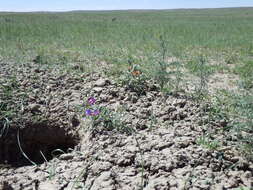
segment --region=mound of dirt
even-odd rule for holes
[[[235,148],[232,140],[225,142],[215,149],[208,149],[195,142],[209,130],[214,130],[222,125],[207,126],[204,122],[208,114],[204,113],[202,107],[186,97],[180,96],[164,96],[154,88],[139,96],[137,93],[118,85],[113,81],[98,73],[78,75],[64,72],[59,68],[42,68],[32,64],[28,64],[23,67],[17,68],[8,64],[2,64],[0,73],[3,84],[9,84],[12,76],[16,77],[17,86],[12,88],[12,92],[25,93],[22,103],[22,109],[18,109],[14,112],[15,117],[7,128],[2,124],[1,129],[6,129],[0,140],[0,189],[18,189],[22,190],[35,189],[45,190],[54,189],[60,190],[67,189],[89,189],[93,190],[104,189],[122,189],[126,190],[141,189],[150,190],[157,189],[161,190],[174,189],[231,189],[241,187],[253,188],[253,163],[242,158]],[[132,133],[126,133],[108,129],[98,126],[96,131],[88,130],[87,119],[83,114],[86,97],[95,97],[97,105],[105,107],[114,112],[121,110],[121,121]],[[19,107],[20,103],[18,96],[8,96],[13,100],[9,102],[10,108],[14,104]],[[216,139],[225,139],[226,133],[221,133]]]

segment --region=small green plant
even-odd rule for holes
[[[203,135],[202,137],[201,135],[201,137],[197,139],[196,143],[205,147],[212,150],[216,150],[220,145],[218,141],[214,140],[210,140],[208,137]]]
[[[83,177],[85,180],[88,176],[89,167],[87,165],[79,174],[75,179],[73,182],[72,187],[71,185],[71,190],[75,188],[76,189],[80,188],[84,189],[84,185],[82,184],[84,180],[83,181]],[[90,189],[92,185],[92,183],[89,188],[86,189]]]
[[[217,132],[219,131],[226,132],[228,137],[233,137],[234,141],[236,141],[235,145],[247,159],[253,160],[253,127],[252,129],[253,123],[253,98],[252,94],[248,93],[248,91],[243,94],[233,94],[230,92],[225,91],[221,91],[220,94],[216,93],[216,97],[212,101],[210,106],[207,110],[209,122],[212,126],[216,126],[215,131]]]
[[[248,48],[248,53],[251,57],[253,54],[253,45],[251,43]]]
[[[159,86],[161,91],[166,93],[167,92],[171,92],[169,93],[176,92],[180,91],[180,87],[182,80],[182,73],[180,70],[181,66],[180,62],[176,61],[175,62],[167,63],[163,61],[160,61],[155,67],[154,69],[153,76],[154,79]]]
[[[131,91],[136,92],[138,96],[139,95],[144,95],[148,87],[147,84],[147,77],[143,71],[141,70],[139,65],[134,63],[132,59],[129,59],[128,62],[128,66],[129,64],[128,70],[124,72],[123,73],[120,77],[120,83],[123,87],[124,86]]]
[[[162,34],[159,38],[159,45],[160,49],[159,54],[158,52],[159,57],[155,57],[152,61],[154,63],[150,69],[152,71],[151,73],[152,77],[154,80],[158,85],[160,89],[163,93],[171,93],[175,92],[176,94],[179,90],[182,79],[182,74],[180,70],[181,68],[181,63],[178,61],[168,62],[170,61],[166,60],[168,48],[165,40]]]
[[[153,110],[151,110],[151,113],[149,118],[150,120],[150,124],[149,129],[150,131],[153,130],[153,129],[158,122],[157,118],[156,117],[153,112]]]
[[[176,93],[182,89],[179,88],[181,88],[180,86],[182,81],[183,75],[182,71],[181,73],[181,69],[182,65],[181,62],[177,61],[173,61],[175,62],[171,62],[168,66],[169,71],[168,73],[171,77],[169,81],[169,86],[171,86]]]
[[[210,101],[208,106],[207,111],[209,122],[211,125],[213,121],[214,123],[215,121],[215,125],[218,126],[218,129],[223,130],[228,130],[230,127],[228,124],[230,120],[229,112],[232,111],[233,108],[231,106],[232,102],[231,101],[229,92],[228,92],[224,90],[220,90],[222,91],[217,91],[213,96],[212,101]]]
[[[239,55],[233,52],[229,52],[227,56],[225,58],[225,63],[229,65],[232,64],[236,64],[238,60]]]
[[[210,74],[210,73],[207,68],[206,65],[206,59],[202,56],[201,56],[197,65],[198,72],[197,75],[198,76],[200,80],[199,84],[196,88],[195,91],[196,89],[197,96],[205,96],[208,92],[208,78]]]
[[[131,132],[130,128],[126,127],[123,121],[122,120],[122,116],[120,113],[114,112],[111,110],[105,107],[100,107],[96,105],[95,104],[96,100],[94,97],[90,97],[87,101],[85,113],[86,118],[89,118],[91,122],[91,128],[92,132],[101,131],[101,129],[109,130],[110,131],[114,130],[126,133],[131,133]]]
[[[40,65],[47,65],[49,63],[48,58],[45,54],[41,52],[41,53],[38,54],[33,60],[34,63]]]
[[[50,164],[50,166],[47,172],[49,174],[48,178],[50,179],[48,180],[52,180],[55,175],[56,175],[56,163],[52,162],[54,163]],[[47,165],[48,165],[48,161],[42,151],[40,151],[40,153],[44,160],[46,164]]]
[[[53,180],[53,179],[56,175],[57,174],[56,170],[58,163],[59,165],[59,159],[56,163],[56,161],[50,163],[50,161],[49,163],[42,151],[40,151],[40,153],[46,164],[46,165],[50,166],[49,167],[46,172],[47,172],[49,176],[48,177],[49,180]],[[54,158],[57,158],[59,155],[64,154],[66,153],[62,150],[60,149],[56,149],[51,152],[51,156]]]
[[[164,35],[160,35],[159,37],[160,53],[160,59],[156,65],[154,71],[154,78],[156,82],[157,82],[159,86],[161,91],[164,91],[165,89],[165,87],[169,80],[169,73],[167,71],[168,63],[167,65],[166,59],[167,49],[166,42],[163,36]]]
[[[159,86],[161,91],[164,91],[165,89],[165,87],[168,81],[169,81],[167,69],[167,63],[163,61],[159,61],[156,67],[154,74],[154,78],[156,82],[157,82]]]
[[[37,54],[33,60],[34,63],[39,65],[42,66],[59,65],[67,67],[68,66],[67,63],[71,61],[72,62],[79,62],[79,54],[75,52],[69,51],[60,50],[56,49],[46,49],[42,48],[38,50]]]
[[[249,90],[253,88],[253,61],[249,61],[247,62],[242,65],[235,68],[235,73],[239,74],[239,75],[241,79],[240,83],[239,85],[243,88],[247,90]]]
[[[8,131],[10,125],[14,117],[15,118],[17,115],[17,106],[18,105],[14,106],[16,104],[15,100],[16,96],[15,97],[15,92],[18,88],[18,83],[16,77],[12,77],[6,81],[6,83],[0,86],[0,138],[6,135]],[[23,97],[18,97],[21,98]]]
[[[201,100],[205,99],[208,95],[208,84],[210,76],[213,72],[212,67],[207,65],[207,58],[202,55],[197,58],[196,62],[194,61],[192,61],[188,63],[188,67],[193,74],[198,77],[198,82],[194,84],[195,86],[195,91],[194,96],[197,100]]]
[[[231,121],[232,130],[236,132],[236,135],[242,151],[245,155],[245,156],[251,160],[253,160],[253,95],[249,94],[245,94],[247,95],[238,95],[234,97],[234,105],[233,103],[234,109],[233,116],[234,118],[232,122]]]

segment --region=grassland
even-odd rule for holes
[[[113,62],[113,58],[125,57],[129,55],[145,56],[156,53],[159,48],[159,36],[162,35],[167,44],[168,51],[171,56],[179,56],[192,55],[196,54],[200,51],[216,57],[221,56],[226,59],[231,56],[244,57],[253,54],[252,39],[253,27],[252,22],[253,12],[253,8],[240,8],[236,9],[223,9],[181,10],[147,11],[125,11],[83,12],[51,13],[0,13],[0,24],[1,28],[0,32],[1,54],[2,58],[18,60],[29,60],[38,53],[49,52],[61,54],[61,51],[71,50],[86,55],[92,55],[101,60],[108,59]],[[114,17],[116,20],[112,21]]]
[[[84,82],[83,74],[101,72],[120,86],[124,86],[137,94],[137,99],[151,89],[145,86],[151,80],[164,97],[187,97],[187,100],[193,101],[200,105],[202,112],[195,120],[205,127],[205,133],[197,139],[196,143],[208,149],[215,150],[222,152],[222,146],[228,146],[230,142],[248,160],[253,160],[253,46],[253,8],[225,8],[227,9],[173,10],[90,11],[80,11],[56,13],[41,12],[35,13],[0,13],[0,66],[5,69],[0,80],[0,137],[1,137],[15,117],[23,117],[18,112],[23,109],[23,103],[32,96],[34,91],[39,94],[42,90],[36,90],[35,84],[40,84],[40,88],[47,91],[47,85],[41,84],[40,80],[46,83],[43,77],[53,78],[54,72],[58,69],[74,78]],[[4,79],[5,74],[9,73],[8,66],[11,71],[17,71],[17,75]],[[26,78],[33,81],[24,86]],[[21,85],[26,90],[27,94],[20,90]],[[33,74],[29,69],[36,67]],[[71,78],[72,83],[69,87],[76,86]],[[24,69],[19,73],[21,65]],[[161,118],[154,118],[152,114],[153,121]]]

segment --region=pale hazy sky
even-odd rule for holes
[[[57,11],[80,10],[102,10],[135,9],[163,9],[186,8],[209,8],[232,7],[253,7],[253,0],[0,0],[0,11]]]

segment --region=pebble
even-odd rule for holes
[[[74,158],[74,155],[72,154],[63,154],[59,156],[59,159],[62,160],[70,160]]]
[[[98,93],[102,92],[103,90],[103,88],[99,87],[94,87],[93,90],[94,91]]]
[[[95,86],[100,87],[104,87],[108,81],[108,80],[103,79],[99,79],[95,82]]]

